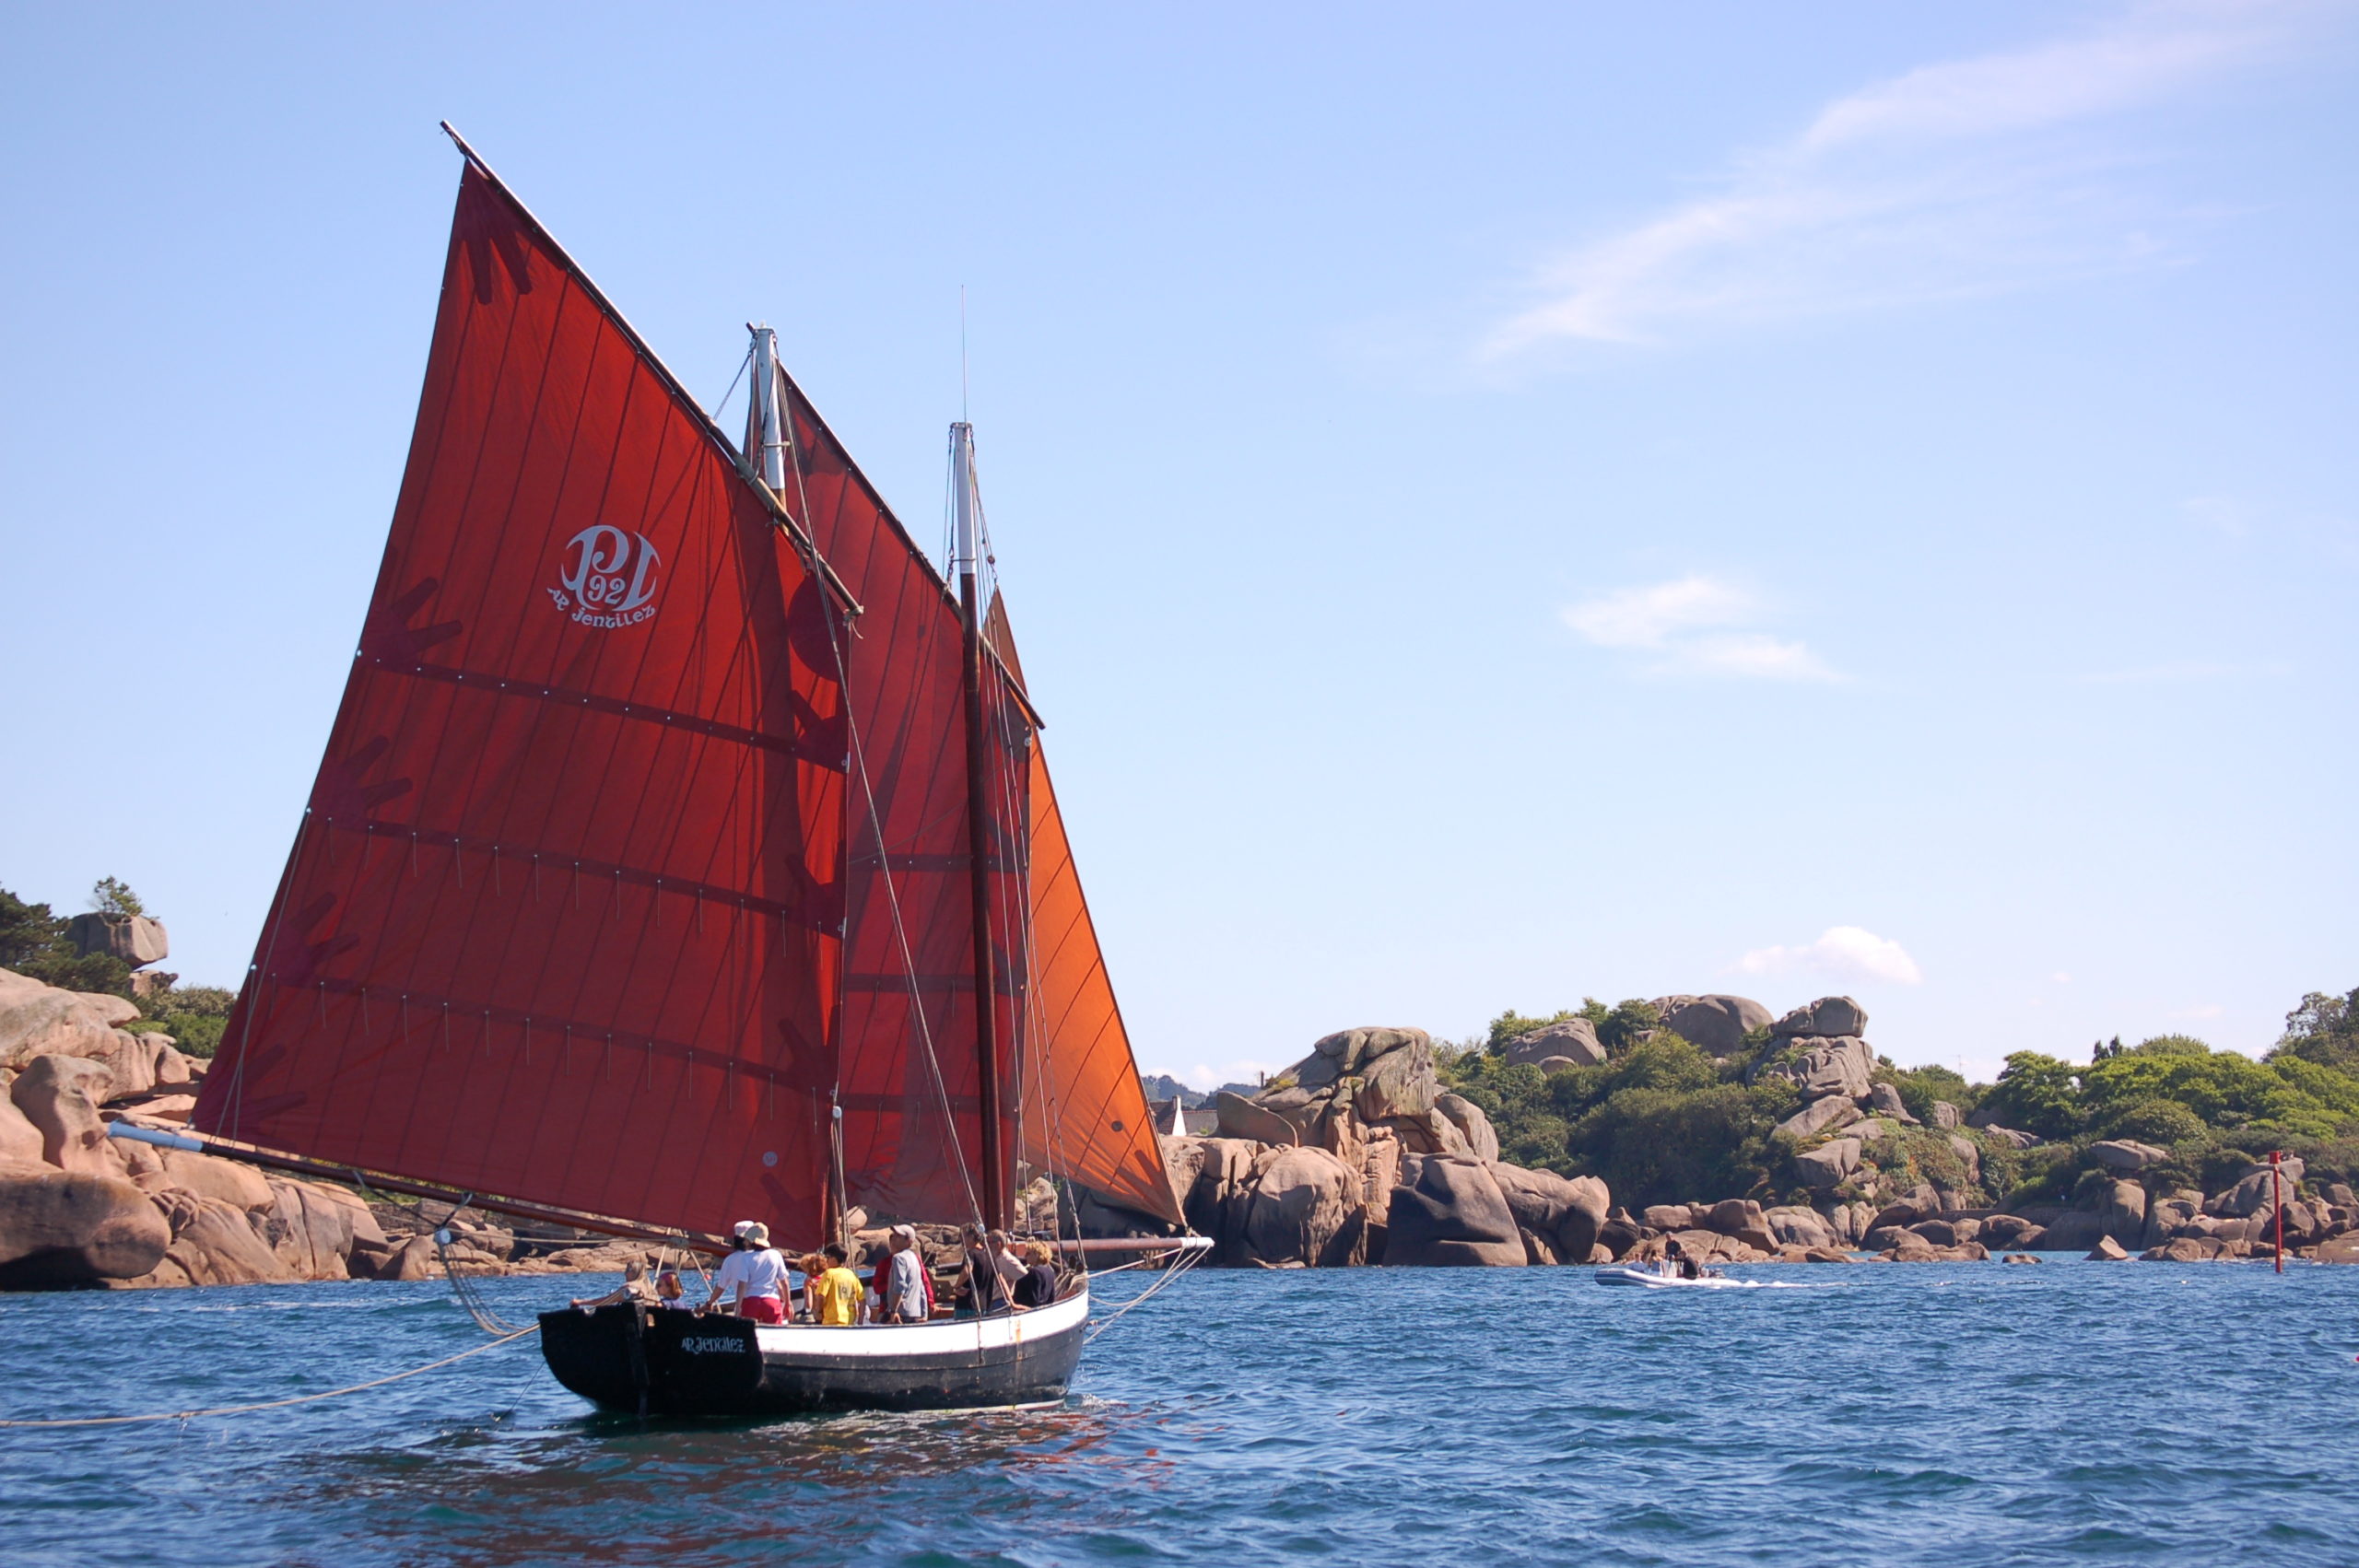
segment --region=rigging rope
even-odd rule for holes
[[[170,1421],[183,1422],[202,1417],[234,1415],[309,1403],[361,1392],[413,1377],[490,1351],[538,1331],[537,1324],[432,1363],[370,1381],[323,1392],[240,1405],[135,1415],[45,1420],[0,1420],[0,1428],[58,1428],[100,1426]]]
[[[1194,1267],[1207,1251],[1181,1251],[1180,1258],[1168,1268],[1160,1278],[1106,1318],[1097,1321],[1096,1326],[1084,1341],[1085,1345],[1092,1343],[1123,1316],[1168,1287]],[[1098,1272],[1106,1274],[1143,1266],[1148,1259],[1140,1260]]]

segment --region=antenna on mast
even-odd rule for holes
[[[961,424],[970,423],[968,401],[968,372],[967,287],[962,283],[960,291]]]

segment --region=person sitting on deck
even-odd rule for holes
[[[1015,1250],[1006,1231],[995,1229],[989,1234],[990,1251],[997,1270],[1002,1299],[1012,1300],[1015,1287],[1026,1272],[1027,1263]]]
[[[692,1305],[687,1300],[683,1284],[677,1270],[667,1264],[659,1270],[655,1282],[656,1304],[659,1307],[675,1310],[692,1310]]]
[[[931,1318],[933,1308],[933,1285],[917,1242],[914,1227],[902,1223],[894,1227],[888,1238],[889,1252],[884,1273],[880,1310],[880,1320],[899,1323],[921,1323]]]
[[[767,1226],[756,1222],[744,1222],[737,1227],[733,1252],[713,1276],[711,1293],[698,1310],[708,1310],[734,1293],[736,1315],[760,1323],[781,1324],[786,1320],[782,1299],[787,1282],[787,1266],[782,1255],[770,1246]]]
[[[593,1298],[573,1298],[569,1305],[586,1312],[605,1306],[636,1303],[650,1304],[652,1295],[645,1280],[646,1267],[642,1261],[634,1259],[626,1266],[623,1284],[604,1295]]]
[[[1058,1279],[1051,1262],[1053,1252],[1046,1242],[1033,1241],[1025,1248],[1030,1265],[1014,1285],[1014,1301],[1019,1308],[1027,1309],[1050,1305],[1056,1301],[1059,1292]]]
[[[852,1326],[858,1324],[866,1292],[857,1274],[847,1266],[848,1255],[842,1245],[830,1243],[822,1250],[828,1267],[810,1284],[810,1292],[816,1304],[818,1322],[824,1326]]]

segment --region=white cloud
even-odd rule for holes
[[[2176,257],[2176,247],[2150,232],[2170,221],[2124,177],[2130,159],[2084,135],[2091,123],[2155,102],[2277,50],[2314,7],[2298,0],[2235,4],[2214,2],[2133,6],[2103,30],[2013,53],[1927,65],[1831,101],[1787,142],[1738,158],[1718,191],[1577,248],[1543,273],[1539,301],[1496,326],[1479,350],[1483,359],[1504,359],[1555,341],[1657,341],[1691,327],[1774,320],[1979,295],[2156,264]]]
[[[1921,983],[1923,976],[1918,964],[1899,943],[1855,926],[1831,927],[1814,942],[1803,946],[1771,946],[1747,952],[1738,961],[1737,967],[1747,974],[1767,976],[1802,972],[1834,979],[1881,981],[1911,986]]]
[[[1754,596],[1733,586],[1702,576],[1692,576],[1659,584],[1616,590],[1567,607],[1561,614],[1565,623],[1594,646],[1650,653],[1656,671],[1765,679],[1822,681],[1839,678],[1802,642],[1735,628],[1758,618],[1761,609]]]
[[[1729,624],[1748,616],[1754,604],[1750,596],[1738,590],[1698,575],[1652,586],[1617,590],[1565,610],[1564,620],[1595,645],[1615,648],[1660,648],[1672,634]]]

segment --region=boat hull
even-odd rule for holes
[[[761,1415],[837,1411],[958,1409],[1040,1403],[1062,1398],[1079,1360],[1088,1313],[1086,1291],[1034,1312],[914,1325],[838,1328],[763,1326],[740,1318],[620,1305],[541,1314],[541,1347],[551,1372],[565,1387],[611,1410],[654,1415]]]
[[[1760,1288],[1761,1281],[1731,1280],[1717,1275],[1693,1279],[1656,1274],[1649,1270],[1627,1267],[1601,1267],[1593,1271],[1593,1281],[1602,1285],[1630,1286],[1648,1289],[1703,1288],[1708,1289],[1737,1289]]]

